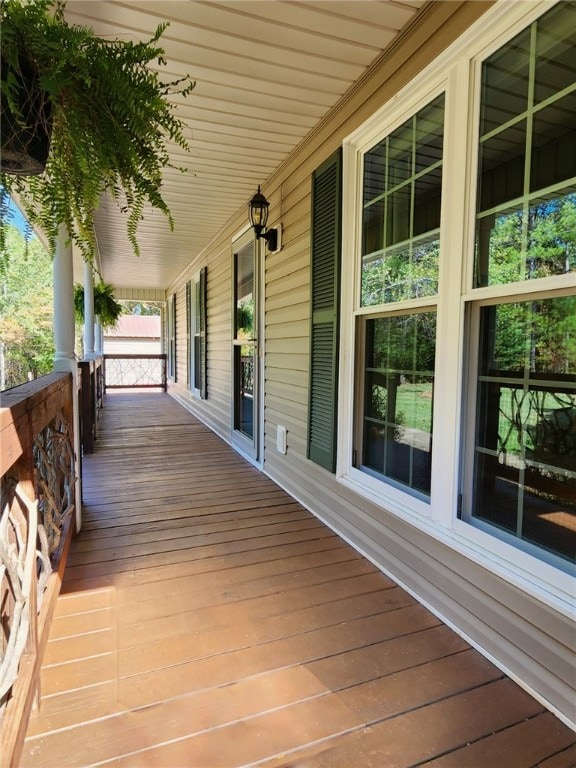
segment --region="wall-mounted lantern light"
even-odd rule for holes
[[[267,200],[260,190],[260,186],[258,186],[258,190],[249,202],[249,221],[255,232],[257,238],[262,238],[266,240],[269,251],[276,251],[280,249],[278,234],[278,230],[275,228],[265,231],[268,218],[269,204]]]

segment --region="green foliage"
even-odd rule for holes
[[[425,296],[433,295],[437,292],[438,278],[439,240],[433,239],[428,242],[414,243],[410,246],[398,249],[391,249],[377,258],[365,260],[362,265],[362,281],[361,296],[362,306],[369,306]]]
[[[2,173],[1,182],[11,194],[18,194],[25,213],[32,225],[42,228],[53,248],[60,224],[64,226],[87,260],[92,260],[96,247],[92,217],[104,192],[109,193],[128,214],[127,233],[134,250],[138,255],[137,228],[146,203],[161,210],[173,228],[171,214],[161,194],[162,169],[170,164],[168,141],[188,150],[183,123],[175,117],[169,98],[177,94],[186,98],[195,85],[188,77],[163,83],[158,73],[151,70],[149,64],[165,65],[164,50],[158,43],[168,24],[159,25],[154,36],[147,43],[100,39],[87,27],[67,24],[64,18],[65,3],[58,0],[1,0],[2,94],[17,114],[22,53],[36,67],[44,97],[52,104],[53,126],[50,153],[45,173],[35,176],[16,176]]]
[[[489,255],[489,284],[502,284],[521,280],[542,278],[576,271],[576,194],[571,193],[551,199],[533,203],[527,211],[521,209],[505,212],[496,217],[490,236]]]
[[[99,282],[94,285],[94,315],[99,319],[103,329],[115,327],[119,318],[124,312],[124,307],[114,298],[112,286],[103,282]],[[74,305],[76,318],[79,323],[84,323],[84,287],[80,284],[75,284],[74,289]]]
[[[53,369],[54,352],[52,266],[50,256],[35,237],[28,243],[15,226],[7,225],[5,229],[5,246],[9,255],[4,273],[0,277],[0,354],[4,354],[2,388],[9,388],[25,382],[30,371],[35,378],[48,373]]]
[[[128,314],[146,316],[157,316],[161,315],[161,304],[156,302],[136,301],[131,301],[123,300],[122,304],[124,308],[124,313]]]
[[[237,333],[240,338],[250,338],[253,334],[253,319],[254,305],[252,300],[243,301],[236,307],[236,315]]]

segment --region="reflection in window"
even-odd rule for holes
[[[362,469],[396,482],[426,496],[430,494],[431,450],[436,317],[434,311],[400,316],[391,316],[365,320],[364,399],[362,453]]]
[[[250,241],[234,254],[234,337],[234,428],[253,441],[255,436],[254,390],[255,386],[255,356],[256,352],[255,337],[255,259],[254,242]]]
[[[576,296],[550,298],[481,307],[480,313],[480,349],[475,452],[473,507],[472,516],[526,542],[534,544],[573,562],[576,552]]]
[[[475,287],[534,279],[576,271],[576,86],[576,4],[561,2],[483,63],[482,80],[475,270]]]
[[[398,128],[367,153],[364,158],[362,272],[361,306],[372,306],[402,300],[437,294],[443,139],[444,96],[441,95]]]

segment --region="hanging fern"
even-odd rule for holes
[[[162,211],[173,229],[174,222],[161,193],[163,168],[171,165],[168,146],[170,142],[188,150],[183,123],[174,115],[173,95],[188,96],[196,84],[187,77],[164,83],[149,66],[153,62],[165,66],[164,51],[158,42],[168,24],[160,24],[152,38],[145,42],[100,39],[87,27],[68,24],[64,18],[65,3],[58,0],[1,0],[1,45],[2,67],[1,88],[4,101],[23,125],[26,119],[19,111],[18,89],[24,86],[20,77],[22,56],[35,67],[44,98],[51,103],[53,124],[50,153],[44,174],[34,176],[16,176],[2,172],[1,182],[11,194],[16,193],[30,222],[43,230],[53,248],[60,225],[64,226],[87,260],[92,261],[96,250],[93,219],[103,193],[111,195],[127,213],[127,237],[138,255],[137,229],[146,203]]]
[[[112,286],[103,282],[99,282],[94,285],[94,315],[99,319],[103,329],[115,327],[119,318],[124,312],[123,306],[114,298]],[[80,324],[84,322],[84,287],[80,284],[74,284],[74,306],[76,318]]]

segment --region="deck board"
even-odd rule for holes
[[[43,665],[41,708],[31,717],[21,765],[35,768],[95,765],[218,768],[242,766],[356,768],[533,768],[567,768],[576,762],[574,734],[452,631],[165,394],[107,395],[95,453],[84,460],[84,526],[72,547]]]

